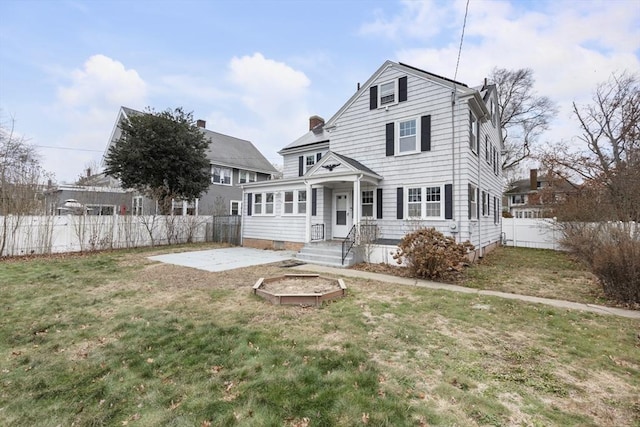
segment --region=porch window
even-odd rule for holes
[[[274,200],[275,196],[273,192],[269,192],[267,193],[257,193],[253,194],[253,198],[252,215],[274,215]]]
[[[307,196],[306,190],[298,190],[297,195],[298,204],[297,205],[297,213],[300,214],[305,214],[306,212]]]
[[[361,200],[362,201],[361,206],[361,211],[362,217],[373,217],[374,197],[374,190],[366,190],[362,191]]]
[[[293,204],[294,196],[294,192],[292,191],[288,191],[284,192],[284,206],[283,213],[286,214],[293,214],[294,212],[294,202]]]
[[[211,182],[215,184],[230,185],[232,184],[231,177],[232,172],[230,168],[225,168],[211,165]]]
[[[285,215],[306,214],[306,202],[307,198],[306,194],[306,190],[293,190],[291,191],[285,191],[283,195],[283,214]]]

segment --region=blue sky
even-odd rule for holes
[[[367,1],[363,0],[321,1],[284,0],[196,1],[101,1],[5,0],[0,3],[0,116],[5,127],[14,118],[15,131],[39,148],[44,166],[59,182],[75,180],[91,162],[100,162],[121,105],[141,110],[148,106],[158,110],[180,107],[207,121],[208,129],[251,140],[272,163],[282,163],[277,151],[307,131],[309,115],[317,114],[328,119],[386,59],[400,61],[453,79],[466,1]],[[596,84],[607,79],[613,71],[640,72],[640,0],[580,1],[492,1],[470,0],[467,24],[457,79],[471,86],[479,85],[493,67],[534,69],[537,91],[556,100],[561,110],[543,141],[574,140],[578,130],[571,115],[571,102],[587,103]]]

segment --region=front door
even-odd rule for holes
[[[350,192],[334,192],[333,201],[333,225],[332,229],[334,238],[345,238],[350,230],[352,221],[351,214],[351,209]]]

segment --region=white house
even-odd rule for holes
[[[280,150],[284,162],[283,179],[244,184],[243,246],[302,250],[301,255],[307,259],[314,258],[313,247],[321,247],[324,251],[329,241],[357,242],[361,226],[375,224],[378,230],[377,243],[394,247],[405,234],[419,227],[433,227],[461,242],[468,240],[476,246],[479,255],[499,242],[501,233],[501,158],[502,141],[495,84],[475,88],[401,63],[386,61],[326,123],[318,116],[310,117],[309,132]],[[321,251],[316,251],[315,258],[322,262]]]

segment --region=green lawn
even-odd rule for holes
[[[292,270],[274,265],[212,273],[156,263],[145,258],[160,251],[151,249],[0,263],[0,426],[157,426],[297,426],[558,425],[611,426],[640,425],[640,323],[629,319],[568,311],[481,296],[425,290],[364,280],[347,279],[348,297],[320,308],[276,307],[250,294],[256,278],[288,273]],[[558,260],[558,274],[570,274],[571,267]],[[476,273],[496,265],[482,263]]]

